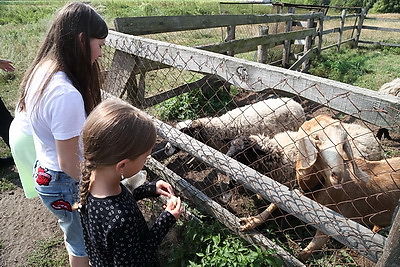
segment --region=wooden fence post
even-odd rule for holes
[[[274,34],[278,33],[279,26],[279,22],[276,22],[275,25],[274,33],[276,33]],[[280,14],[282,13],[282,7],[280,6],[276,6],[277,8],[277,12],[275,13]]]
[[[284,67],[288,67],[290,58],[291,42],[290,40],[285,40],[284,42],[284,46],[282,60],[282,66]],[[293,20],[290,20],[286,22],[286,32],[288,32],[292,31]],[[288,13],[293,14],[295,10],[294,7],[289,7],[288,9]]]
[[[304,51],[304,56],[312,47],[312,36],[308,36],[305,38]],[[303,72],[307,72],[310,66],[310,61],[309,59],[305,59],[305,61],[303,62],[301,71]],[[312,19],[308,19],[307,22],[307,29],[310,29],[315,27],[314,20]]]
[[[341,19],[339,33],[337,48],[338,52],[340,51],[341,42],[342,42],[343,31],[345,23],[346,13],[346,9],[344,9],[342,10]]]
[[[324,23],[323,25],[324,20],[324,16],[323,16],[318,19],[319,23],[318,36],[317,55],[319,56],[322,50],[323,34],[323,29]]]
[[[257,61],[261,63],[266,63],[267,59],[268,50],[268,46],[266,45],[260,45],[258,46],[257,55]],[[268,35],[269,27],[264,25],[260,25],[262,26],[259,26],[259,35],[262,36]]]
[[[227,42],[235,39],[235,34],[236,26],[228,26],[227,29],[227,35],[224,41],[225,42]],[[227,51],[227,55],[232,56],[234,56],[234,51]]]
[[[377,267],[394,267],[399,266],[400,245],[400,200],[397,209],[397,214],[394,218],[390,232],[385,244],[382,256],[380,258],[376,266]]]
[[[358,45],[358,43],[360,36],[363,23],[366,13],[366,9],[364,8],[363,7],[360,14],[359,23],[358,21],[356,36],[354,42],[354,46],[357,47]]]

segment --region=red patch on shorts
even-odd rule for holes
[[[51,175],[47,173],[48,169],[40,167],[39,166],[37,172],[37,176],[36,180],[37,184],[41,185],[45,185],[45,186],[49,185],[50,182],[52,177]]]
[[[72,210],[70,203],[62,199],[58,199],[60,200],[55,201],[51,204],[52,208],[56,209],[57,210],[66,210],[71,212]]]

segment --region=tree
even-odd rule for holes
[[[377,0],[373,7],[376,11],[376,12],[385,13],[396,13],[400,12],[400,3],[399,1],[387,0]]]

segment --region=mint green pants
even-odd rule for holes
[[[38,196],[38,195],[34,187],[33,171],[36,158],[36,155],[33,138],[32,136],[24,133],[16,127],[11,124],[10,129],[10,135],[9,139],[11,150],[12,155],[19,174],[19,175],[26,198],[32,198]]]

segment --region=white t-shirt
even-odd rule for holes
[[[13,122],[11,122],[15,125],[14,128],[15,129],[19,130],[17,131],[21,131],[25,134],[28,135],[32,135],[32,132],[30,124],[29,119],[26,112],[24,111],[20,112],[18,106],[17,106],[15,110]]]
[[[59,165],[55,140],[67,140],[80,135],[86,116],[83,99],[80,93],[72,84],[64,72],[57,72],[50,81],[38,103],[37,102],[38,93],[45,78],[48,75],[46,67],[40,67],[36,72],[28,89],[26,97],[26,108],[30,123],[32,127],[32,134],[34,139],[37,158],[43,166],[55,171],[62,171]]]

